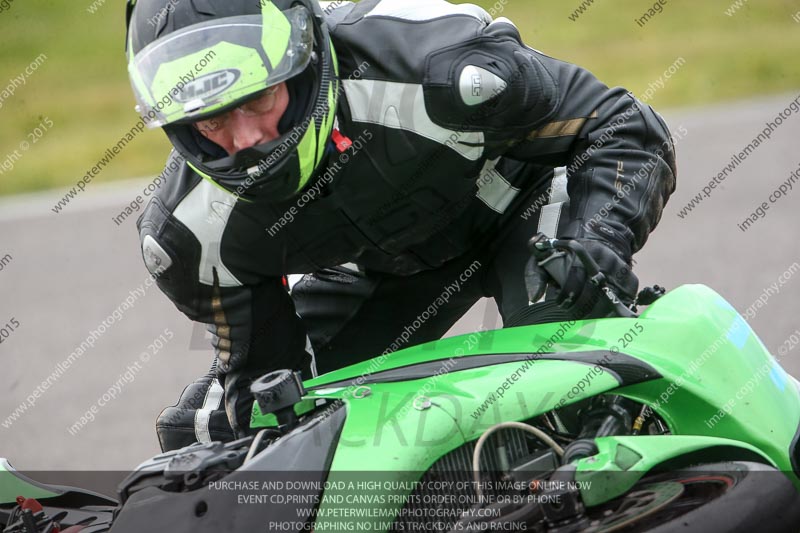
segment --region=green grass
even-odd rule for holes
[[[725,15],[731,1],[668,0],[662,11],[640,28],[635,21],[654,3],[634,0],[598,0],[574,22],[568,18],[580,4],[580,0],[564,0],[560,2],[543,2],[510,0],[503,14],[516,22],[529,45],[550,55],[585,66],[608,85],[621,85],[640,95],[680,56],[687,62],[649,102],[654,106],[667,107],[725,101],[749,96],[789,91],[800,89],[800,63],[792,60],[800,51],[800,25],[792,20],[792,16],[800,7],[792,0],[750,0],[732,17]],[[485,6],[493,5],[493,1],[480,3]]]
[[[791,19],[800,7],[794,0],[749,0],[732,18],[724,14],[731,1],[668,0],[663,12],[640,28],[635,22],[653,3],[633,0],[597,0],[574,23],[568,17],[580,4],[580,0],[508,0],[501,14],[517,22],[528,44],[549,55],[583,65],[609,85],[621,85],[640,95],[680,56],[686,62],[648,102],[658,108],[723,101],[756,95],[800,90],[800,25]],[[53,2],[41,0],[15,0],[0,15],[3,32],[0,48],[0,90],[42,52],[48,59],[0,109],[0,165],[46,116],[55,125],[15,163],[13,169],[0,173],[0,195],[67,186],[78,181],[119,138],[137,122],[124,57],[124,1],[108,0],[92,15],[86,10],[91,1]],[[170,147],[161,131],[145,131],[88,185],[159,173]],[[477,1],[488,9],[495,1]]]

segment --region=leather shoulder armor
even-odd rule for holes
[[[427,57],[424,85],[426,107],[432,119],[441,126],[459,131],[479,131],[517,136],[547,121],[558,107],[558,89],[556,79],[538,58],[536,52],[523,45],[518,30],[510,21],[500,19],[488,25],[478,37],[434,52]]]

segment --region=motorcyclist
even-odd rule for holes
[[[327,3],[324,9],[312,0],[191,0],[129,0],[127,51],[131,81],[140,111],[151,127],[162,127],[174,146],[168,163],[181,162],[142,214],[138,224],[145,263],[167,295],[190,319],[207,324],[214,335],[215,361],[210,374],[188,386],[177,405],[162,412],[156,427],[164,451],[200,441],[247,435],[251,404],[250,381],[276,368],[324,372],[400,348],[439,338],[481,297],[494,297],[505,323],[540,297],[526,292],[527,241],[538,232],[582,241],[625,301],[634,300],[639,282],[631,271],[632,256],[644,245],[675,185],[675,161],[669,131],[659,115],[622,88],[607,88],[585,69],[552,58],[525,45],[511,20],[491,17],[478,6],[435,0],[369,0]],[[598,296],[578,266],[568,268],[566,282],[547,293],[551,318],[592,316]]]

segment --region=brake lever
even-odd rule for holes
[[[600,269],[596,262],[581,244],[573,240],[552,239],[546,238],[532,241],[534,248],[540,251],[557,250],[568,250],[574,253],[582,263],[592,283],[599,286],[606,281],[606,276]]]

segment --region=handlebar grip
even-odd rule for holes
[[[608,280],[597,263],[581,243],[575,240],[556,239],[548,237],[542,233],[538,233],[528,241],[528,248],[537,259],[541,258],[540,265],[557,251],[567,251],[573,253],[580,261],[587,273],[589,281],[599,288],[612,305],[619,316],[624,317],[633,317],[638,316],[621,302],[615,291],[608,284]],[[555,278],[556,283],[560,281]]]

